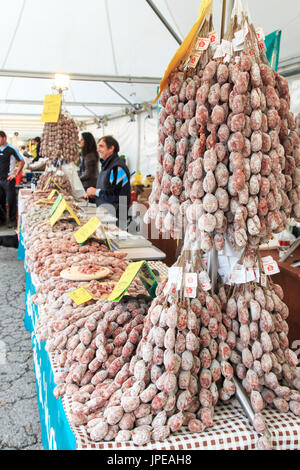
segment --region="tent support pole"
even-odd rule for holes
[[[161,21],[171,34],[178,43],[180,45],[182,44],[182,40],[180,38],[165,18],[160,11],[156,6],[152,0],[146,0],[146,1]]]
[[[115,93],[120,97],[127,103],[132,107],[135,109],[139,109],[139,106],[141,105],[131,103],[129,100],[120,93],[113,87],[108,83],[105,81],[104,80],[104,84],[108,87]]]

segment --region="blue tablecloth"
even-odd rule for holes
[[[74,435],[67,420],[61,399],[57,400],[53,395],[53,391],[55,387],[54,376],[48,353],[45,350],[45,343],[41,343],[34,333],[38,318],[38,307],[31,302],[31,296],[35,294],[36,290],[25,263],[25,314],[24,321],[25,327],[31,334],[35,374],[38,404],[40,417],[43,447],[47,450],[76,450],[76,440]],[[20,242],[19,247],[19,256],[22,256],[22,246]]]

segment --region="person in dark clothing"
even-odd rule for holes
[[[7,143],[7,137],[4,131],[0,131],[0,224],[2,225],[6,223],[6,200],[8,201],[9,209],[9,222],[8,227],[11,228],[16,227],[17,203],[15,181],[16,176],[22,171],[25,163],[18,150]],[[20,163],[16,169],[16,163]]]
[[[99,155],[98,155],[96,142],[92,134],[88,132],[85,132],[81,134],[80,144],[82,151],[80,170],[80,179],[82,183],[85,190],[86,190],[90,187],[96,186],[99,173]]]
[[[32,140],[32,142],[35,146],[36,144],[36,156],[33,160],[34,163],[38,161],[38,160],[43,157],[40,155],[41,139],[40,137],[37,137]]]
[[[100,160],[102,167],[97,182],[96,187],[88,187],[86,194],[86,198],[91,197],[95,197],[97,207],[104,205],[111,206],[114,211],[116,216],[120,222],[126,226],[128,217],[128,211],[131,199],[130,174],[129,170],[124,161],[118,155],[120,148],[118,142],[111,136],[105,136],[99,140],[97,148],[100,156]]]

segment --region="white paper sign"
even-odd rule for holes
[[[189,298],[196,298],[197,292],[197,288],[187,287],[185,287],[184,292],[184,297]]]
[[[280,273],[280,271],[277,262],[270,256],[263,258],[262,260],[264,271],[266,275],[274,275]]]
[[[195,273],[185,273],[184,278],[184,283],[185,287],[197,288],[198,284],[197,274]]]
[[[199,279],[201,287],[205,292],[210,290],[212,286],[211,285],[211,281],[207,272],[205,271],[204,271],[199,274]]]
[[[197,38],[195,46],[195,49],[198,51],[203,51],[207,50],[210,43],[210,39],[208,38]]]

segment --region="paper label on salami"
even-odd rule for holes
[[[180,290],[182,285],[183,271],[184,270],[180,267],[171,267],[173,268],[169,268],[168,275],[168,282],[170,285],[175,283],[177,290]]]
[[[231,57],[232,53],[232,42],[228,41],[223,39],[222,42],[222,47],[223,51],[225,54],[226,55],[230,55]]]
[[[246,21],[243,28],[244,34],[244,38],[245,38],[247,37],[249,33],[249,29],[248,22]]]
[[[224,57],[224,53],[223,50],[222,45],[218,45],[215,52],[214,57],[214,59],[222,58]]]
[[[211,46],[216,46],[218,42],[218,35],[217,31],[213,31],[208,34],[208,37],[210,41]]]
[[[191,68],[196,68],[197,65],[200,59],[200,54],[195,53],[195,54],[192,55],[188,65]]]
[[[259,49],[262,51],[266,51],[266,47],[264,41],[260,41],[258,44]]]
[[[243,265],[237,264],[234,269],[231,276],[231,283],[234,284],[244,284],[246,281],[246,271]]]
[[[203,254],[201,258],[203,265],[203,266],[207,268],[208,264],[208,254]]]
[[[200,38],[198,37],[196,41],[195,48],[198,51],[203,51],[207,50],[210,43],[210,39],[208,38]]]
[[[199,274],[199,279],[201,287],[205,292],[210,290],[212,286],[211,285],[211,281],[207,272],[205,271],[204,271]]]
[[[271,276],[269,275],[274,275],[280,273],[280,271],[277,262],[270,256],[263,258],[262,261],[265,274]]]
[[[189,298],[196,298],[197,294],[197,288],[187,287],[185,287],[184,292],[184,297]]]
[[[261,286],[263,287],[267,287],[267,276],[265,274],[261,274]]]
[[[265,35],[263,30],[264,29],[260,27],[256,29],[257,39],[258,37],[259,42],[264,41],[265,39]]]
[[[197,273],[185,273],[184,280],[185,287],[197,288],[198,284]]]

